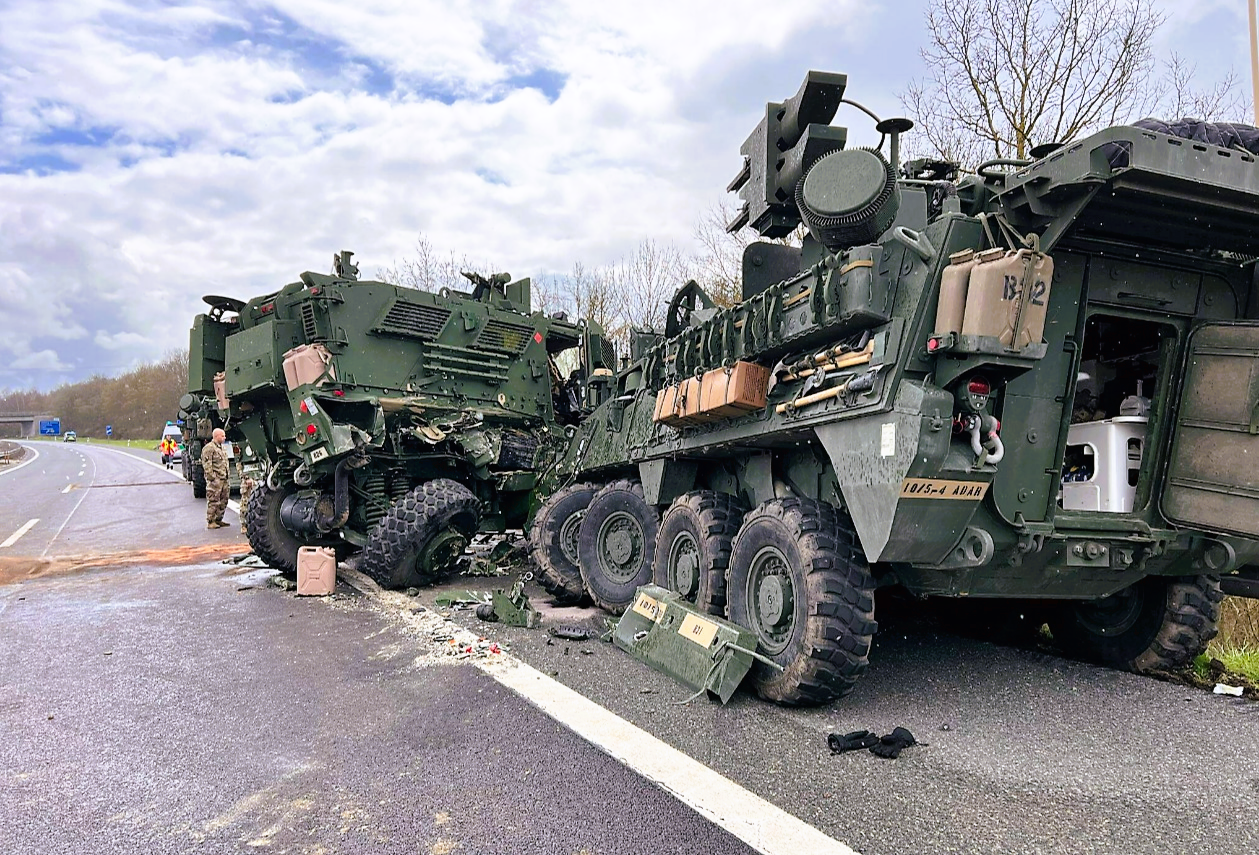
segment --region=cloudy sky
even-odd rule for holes
[[[112,375],[187,344],[187,329],[204,293],[251,297],[293,281],[301,270],[327,270],[334,250],[352,249],[367,275],[407,254],[421,232],[441,250],[495,260],[516,275],[563,273],[576,261],[602,265],[628,254],[644,237],[688,243],[698,215],[720,198],[739,164],[738,148],[768,101],[792,95],[809,67],[848,73],[849,95],[885,116],[902,113],[896,95],[920,69],[924,0],[784,0],[780,2],[661,0],[437,0],[0,0],[0,390],[52,386],[98,373]],[[1159,51],[1178,50],[1207,82],[1235,67],[1249,83],[1245,0],[1154,0],[1171,18],[1160,35]],[[861,115],[845,110],[838,119],[858,145],[874,139]]]

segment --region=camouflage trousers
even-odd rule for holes
[[[248,499],[254,488],[255,484],[253,478],[242,478],[240,490],[240,511],[239,515],[241,532],[247,535],[246,516],[246,510]]]
[[[207,524],[213,524],[222,522],[229,498],[229,485],[226,479],[220,480],[207,480],[206,487],[206,503]]]

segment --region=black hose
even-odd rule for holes
[[[350,511],[350,501],[349,478],[350,471],[367,465],[370,459],[365,456],[359,455],[346,458],[339,462],[334,472],[334,506],[332,519],[320,519],[320,526],[326,530],[331,530],[343,526],[348,519]]]

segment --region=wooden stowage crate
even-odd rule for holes
[[[699,412],[714,419],[727,418],[764,408],[766,404],[769,373],[768,368],[749,362],[739,361],[729,368],[714,369],[704,374],[701,380]]]
[[[711,422],[740,415],[764,408],[766,403],[769,372],[767,368],[753,363],[740,361],[729,368],[719,368],[708,371],[701,378],[690,378],[667,387],[658,394],[653,418],[655,422],[677,427]]]
[[[656,422],[675,427],[698,424],[703,421],[698,415],[700,395],[700,381],[695,378],[688,378],[680,383],[668,386],[658,394],[653,418]]]

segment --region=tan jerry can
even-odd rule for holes
[[[335,373],[331,366],[331,354],[324,345],[319,343],[311,345],[300,345],[286,352],[283,359],[283,367],[286,385],[289,390],[316,382],[323,376],[326,368],[330,378],[335,382]]]
[[[213,386],[219,409],[228,409],[230,401],[225,392],[225,372],[219,372],[214,375],[213,382]]]
[[[996,253],[991,251],[980,254],[971,272],[962,329],[962,335],[997,337],[1005,346],[1021,347],[1042,342],[1053,269],[1053,259],[1047,255],[1038,255],[1027,249],[1002,253],[999,257],[985,258]],[[1014,330],[1021,303],[1025,303],[1018,331]],[[1027,283],[1023,281],[1029,259],[1032,263]],[[1027,299],[1023,300],[1024,288],[1028,289]]]
[[[942,272],[935,326],[933,332],[938,335],[959,334],[962,328],[968,289],[971,273],[976,263],[974,250],[967,249],[950,255],[950,263]]]
[[[727,418],[764,408],[767,400],[769,369],[754,363],[739,361],[730,367],[711,370],[704,374],[700,382],[699,409],[700,416],[712,419]]]
[[[326,547],[318,547],[304,546],[299,548],[297,559],[297,596],[325,596],[333,593],[335,589],[337,564],[334,549]]]

